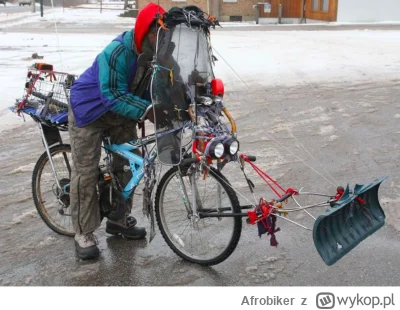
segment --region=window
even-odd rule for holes
[[[229,21],[234,22],[241,22],[242,20],[242,16],[230,16],[230,17]]]
[[[329,12],[329,4],[330,0],[312,0],[312,11],[315,12]]]
[[[329,0],[323,0],[322,9],[323,12],[328,12],[329,10]]]
[[[319,9],[319,0],[312,0],[312,11],[318,11]]]

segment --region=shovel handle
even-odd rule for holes
[[[295,193],[292,192],[290,192],[286,194],[281,197],[282,198],[276,199],[276,202],[281,202],[289,198]]]

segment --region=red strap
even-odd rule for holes
[[[248,211],[248,216],[250,224],[254,225],[258,219],[258,216],[257,216],[255,211]]]
[[[286,192],[278,183],[262,170],[250,161],[247,155],[243,154],[241,156],[244,160],[245,161],[251,165],[251,166],[257,173],[268,185],[278,197],[282,197],[281,196],[275,188],[271,185],[269,181],[270,181],[276,186],[284,193],[286,193]],[[266,179],[266,178],[269,180],[268,182]]]
[[[17,112],[19,113],[24,107],[27,101],[26,100],[31,93],[34,87],[40,76],[40,72],[35,78],[34,82],[32,83],[31,84],[29,90],[27,92],[25,99],[21,101],[21,102],[18,106]]]

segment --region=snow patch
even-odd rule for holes
[[[250,266],[245,269],[246,271],[246,273],[256,272],[258,269],[258,267],[256,266]]]
[[[21,166],[15,169],[11,172],[8,174],[14,174],[26,172],[32,172],[34,168],[35,164],[36,163],[30,163],[30,164],[23,166]]]
[[[36,209],[32,209],[28,211],[27,211],[16,217],[15,216],[11,222],[12,225],[21,224],[26,220],[30,218],[37,218],[38,216],[37,211]]]
[[[270,257],[265,260],[268,262],[274,262],[278,261],[278,258],[276,257]]]
[[[220,22],[220,23],[223,28],[230,27],[246,27],[253,26],[258,27],[262,25],[260,24],[256,24],[256,22],[254,21],[249,21],[247,22]]]
[[[277,133],[285,130],[287,131],[293,128],[297,128],[298,126],[303,125],[311,124],[319,122],[326,122],[330,120],[331,119],[329,116],[325,115],[320,115],[322,116],[311,118],[307,118],[309,119],[294,121],[293,119],[289,124],[288,122],[272,127],[274,133]]]
[[[121,6],[117,7],[113,7],[108,5],[104,7],[105,9],[100,13],[100,5],[82,5],[77,7],[64,8],[55,8],[48,11],[44,18],[40,16],[40,10],[35,13],[29,12],[25,12],[0,15],[0,20],[4,25],[5,28],[16,26],[20,26],[29,23],[33,23],[37,26],[41,27],[45,27],[46,22],[68,23],[74,23],[75,25],[84,24],[96,24],[100,23],[109,24],[120,24],[132,27],[134,24],[136,19],[127,17],[119,17],[120,14],[125,12]],[[106,8],[112,8],[112,10],[107,10]]]
[[[327,135],[331,134],[335,132],[335,129],[333,125],[327,125],[329,126],[324,126],[320,128],[319,133],[319,135]]]
[[[331,135],[328,139],[328,141],[332,142],[338,140],[339,138],[339,136],[335,135]]]
[[[36,245],[39,247],[45,247],[55,243],[55,242],[57,239],[55,237],[51,236],[49,237],[48,237],[44,240],[38,243],[40,244]]]
[[[397,119],[400,118],[400,114],[396,114],[394,117]]]
[[[293,114],[293,116],[311,115],[317,115],[324,112],[325,109],[323,107],[320,106],[307,110],[300,111]]]
[[[397,230],[400,231],[400,197],[394,199],[386,197],[381,198],[381,204],[386,214],[387,218],[387,222]]]
[[[373,106],[371,103],[366,102],[362,102],[360,105],[363,107],[370,108]]]

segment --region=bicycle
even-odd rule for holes
[[[243,217],[251,224],[257,225],[259,235],[266,234],[270,236],[271,245],[276,246],[277,218],[283,219],[313,232],[314,245],[327,266],[334,264],[362,241],[385,224],[385,215],[378,201],[378,189],[384,177],[365,185],[356,185],[354,189],[338,187],[334,195],[305,192],[291,188],[285,189],[253,163],[256,157],[239,153],[239,144],[236,133],[236,124],[223,102],[224,88],[222,81],[214,78],[212,64],[215,60],[210,43],[209,29],[218,23],[196,7],[189,7],[190,11],[175,7],[166,15],[160,16],[155,55],[146,55],[138,61],[138,66],[145,66],[150,80],[152,103],[139,121],[143,124],[149,111],[155,111],[155,133],[147,136],[143,133],[141,139],[118,145],[111,143],[109,137],[104,137],[103,146],[105,153],[104,164],[99,164],[99,180],[97,186],[99,194],[99,206],[102,217],[115,218],[122,213],[121,207],[135,191],[144,178],[143,203],[143,212],[151,221],[150,241],[154,238],[156,221],[163,237],[170,248],[182,259],[205,266],[210,266],[223,262],[233,253],[240,239]],[[60,132],[68,129],[67,116],[69,90],[75,77],[67,74],[50,71],[37,70],[28,72],[24,98],[16,103],[16,111],[28,114],[39,124],[45,151],[36,164],[32,180],[32,189],[36,208],[47,225],[57,233],[72,236],[74,232],[70,224],[69,185],[71,168],[70,147],[62,142]],[[231,162],[238,162],[251,193],[255,187],[244,171],[245,163],[249,164],[273,191],[278,199],[264,199],[245,205],[240,205],[235,189],[221,172],[224,166]],[[122,156],[128,163],[122,170],[133,175],[123,189],[112,166],[113,156]],[[288,213],[304,211],[315,220],[314,228],[310,229],[287,218]],[[299,195],[322,196],[328,200],[303,207],[296,199]],[[156,171],[156,159],[163,165],[173,166],[160,178]],[[330,208],[316,219],[306,209],[315,208]],[[191,132],[190,147],[182,146],[182,134],[185,130]],[[290,197],[297,204],[296,208],[285,208],[284,204]],[[142,147],[143,158],[132,152]],[[228,119],[230,126],[222,120],[223,115]],[[45,194],[50,194],[48,200],[44,199]]]
[[[239,201],[233,189],[228,186],[229,183],[219,170],[212,167],[207,168],[207,177],[203,178],[205,172],[197,157],[191,157],[190,151],[184,151],[180,164],[174,166],[163,175],[154,192],[156,181],[156,171],[155,162],[158,151],[155,144],[157,132],[134,141],[118,145],[110,143],[109,137],[104,137],[103,144],[105,156],[99,167],[99,180],[97,184],[101,217],[116,218],[121,214],[124,203],[134,192],[144,178],[143,203],[144,213],[151,218],[151,229],[150,240],[155,237],[155,219],[164,238],[173,251],[186,260],[203,265],[213,265],[222,262],[233,252],[239,241],[242,225],[241,218],[199,218],[198,211],[213,212],[214,204],[218,202],[219,209],[224,213],[240,213]],[[39,158],[34,168],[32,178],[32,190],[34,202],[39,214],[48,227],[60,235],[73,236],[74,232],[71,222],[71,208],[69,202],[69,187],[72,163],[70,146],[62,141],[60,132],[68,129],[67,109],[69,104],[62,102],[68,99],[69,85],[64,82],[72,77],[67,74],[53,71],[29,70],[26,90],[27,94],[22,101],[16,104],[20,111],[31,116],[38,124],[46,151]],[[123,167],[124,172],[130,171],[132,176],[126,187],[122,189],[112,167],[113,156],[121,156],[130,163]],[[173,128],[171,132],[192,128],[194,123],[188,120],[178,128]],[[154,109],[150,105],[138,123],[144,123],[148,113]],[[139,148],[144,150],[143,158],[132,152]],[[48,74],[56,77],[55,82],[48,81]],[[203,105],[202,110],[209,110],[214,108]],[[183,211],[181,218],[176,216],[179,211]],[[54,84],[50,90],[47,84]],[[222,104],[216,98],[215,103]],[[163,137],[169,136],[164,132]]]

